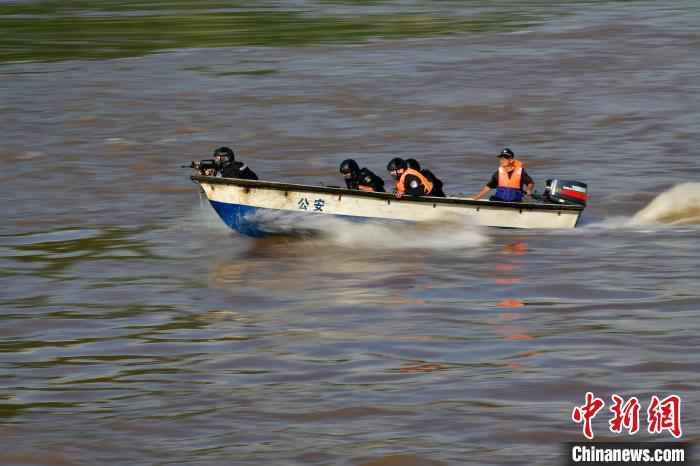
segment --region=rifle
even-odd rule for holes
[[[211,159],[206,159],[198,162],[192,161],[190,165],[181,165],[181,168],[190,168],[198,170],[202,174],[209,170],[214,170],[215,173],[218,169],[218,165],[215,160]]]

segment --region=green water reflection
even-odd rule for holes
[[[237,3],[208,1],[196,2],[192,1],[140,2],[128,0],[98,2],[72,1],[68,2],[46,1],[0,6],[0,62],[35,61],[56,61],[74,59],[104,59],[144,55],[162,50],[197,47],[262,46],[295,46],[334,42],[349,43],[375,38],[391,39],[488,31],[510,31],[524,28],[536,21],[534,15],[511,11],[488,11],[472,16],[449,16],[427,11],[419,13],[408,12],[343,15],[311,14],[286,8],[262,8],[252,2]],[[266,74],[269,70],[260,70],[253,74]]]
[[[11,237],[5,237],[6,242],[11,244],[3,247],[7,252],[2,255],[3,263],[0,267],[0,276],[7,276],[28,274],[48,278],[60,278],[67,269],[83,261],[108,260],[128,261],[133,260],[156,259],[157,255],[150,253],[146,240],[133,238],[148,230],[143,228],[132,230],[113,227],[100,230],[91,235],[67,239],[56,238],[42,241],[40,236],[38,240],[32,241],[31,237],[22,240],[20,244],[12,244],[13,240],[22,239],[22,235]]]

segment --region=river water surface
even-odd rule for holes
[[[700,13],[694,1],[574,4],[563,16],[519,31],[301,47],[187,49],[127,59],[13,64],[0,67],[0,158],[3,162],[0,247],[0,464],[97,465],[211,464],[328,465],[560,464],[563,442],[584,439],[570,412],[589,390],[609,403],[611,393],[638,397],[645,411],[650,396],[680,395],[684,438],[691,441],[699,436],[700,254]],[[525,231],[478,229],[448,223],[400,229],[386,225],[335,225],[322,237],[251,240],[225,228],[179,165],[208,155],[219,145],[230,145],[263,179],[311,184],[339,184],[337,164],[350,156],[384,176],[387,161],[394,156],[415,157],[444,180],[447,193],[475,194],[496,168],[495,154],[508,145],[520,156],[540,187],[549,176],[588,181],[592,196],[580,227],[573,231]],[[630,439],[610,432],[603,411],[592,423],[597,439]],[[642,431],[637,439],[673,440],[668,433],[651,436]]]

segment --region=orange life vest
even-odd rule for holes
[[[523,165],[521,161],[517,160],[513,160],[513,169],[510,173],[511,176],[509,178],[509,172],[502,167],[498,167],[498,188],[506,188],[521,189],[521,181],[523,170]]]
[[[423,185],[425,190],[424,194],[428,194],[432,192],[433,187],[433,183],[427,178],[422,174],[414,169],[408,168],[403,173],[398,181],[396,186],[397,192],[402,194],[406,192],[405,180],[408,175],[411,175],[417,177]]]

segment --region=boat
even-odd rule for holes
[[[244,235],[258,237],[275,234],[313,231],[318,224],[318,220],[330,217],[353,221],[369,221],[426,222],[457,218],[480,226],[528,229],[571,229],[577,225],[584,209],[587,196],[587,186],[583,183],[571,181],[548,180],[543,198],[526,202],[506,202],[455,197],[423,197],[405,196],[399,199],[390,193],[367,192],[330,186],[316,186],[265,181],[194,175],[190,178],[198,184],[217,214],[228,226]]]

